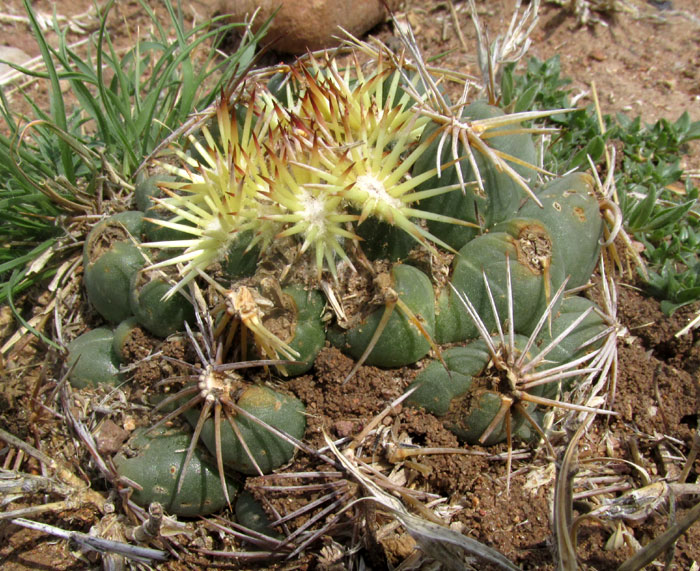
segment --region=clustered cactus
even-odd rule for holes
[[[168,421],[182,414],[195,430],[186,457],[192,459],[200,437],[216,460],[222,484],[226,468],[245,474],[266,473],[288,461],[305,428],[303,404],[279,390],[249,383],[236,369],[256,365],[273,367],[279,377],[306,373],[327,341],[362,363],[391,368],[414,364],[434,352],[417,376],[408,401],[437,415],[465,442],[490,444],[507,438],[541,404],[548,404],[592,370],[602,338],[611,330],[602,310],[589,301],[563,292],[587,283],[596,264],[604,229],[593,177],[577,172],[540,183],[532,128],[521,125],[537,114],[508,114],[486,101],[452,104],[424,66],[414,71],[383,50],[371,62],[362,64],[356,52],[341,66],[338,59],[309,57],[270,76],[253,76],[231,97],[222,97],[210,122],[154,167],[157,174],[141,183],[136,197],[145,214],[127,212],[98,223],[85,244],[85,286],[94,308],[111,324],[133,318],[153,335],[163,337],[185,327],[202,363],[177,380],[185,386],[159,406]],[[109,329],[101,329],[85,342],[75,341],[71,350],[87,359],[86,344],[98,344],[116,375],[119,359]],[[75,384],[84,387],[86,374],[79,358],[71,376]],[[177,490],[192,481],[186,463]],[[199,318],[199,334],[189,330]],[[131,467],[127,477],[139,482]]]

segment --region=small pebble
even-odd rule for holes
[[[342,438],[349,436],[353,433],[353,429],[354,425],[351,421],[344,420],[340,420],[334,424],[334,428],[337,435]]]
[[[128,432],[109,419],[106,419],[99,427],[95,438],[98,450],[102,455],[111,456],[120,450],[123,444],[129,436]]]

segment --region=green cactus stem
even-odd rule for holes
[[[486,286],[488,282],[498,314],[505,318],[507,314],[507,265],[513,282],[515,332],[530,332],[550,300],[552,294],[564,280],[564,269],[559,252],[552,247],[553,239],[543,224],[537,221],[517,219],[504,223],[503,232],[494,232],[480,236],[467,243],[454,258],[451,283],[456,290],[469,297],[489,331],[495,331],[496,324],[493,310]],[[474,323],[451,289],[443,289],[438,298],[436,314],[436,339],[439,343],[458,342],[477,337],[478,332]]]
[[[238,496],[235,506],[235,513],[237,522],[246,528],[269,537],[279,540],[283,539],[283,535],[278,532],[270,525],[271,521],[260,502],[256,500],[252,494],[244,489]]]
[[[90,301],[100,315],[108,321],[119,323],[133,314],[129,302],[130,283],[133,275],[146,263],[134,240],[141,234],[143,226],[143,214],[139,212],[126,212],[107,219],[97,224],[88,235],[84,247],[83,255],[84,265],[84,284]]]
[[[260,247],[250,246],[253,239],[253,233],[250,231],[244,231],[233,240],[221,261],[222,272],[224,277],[229,280],[234,280],[253,275],[257,267],[258,260],[260,255]]]
[[[414,390],[407,400],[407,404],[414,404],[439,417],[445,416],[450,408],[450,404],[453,399],[461,396],[469,390],[473,377],[483,370],[490,356],[485,347],[474,343],[463,347],[455,347],[448,349],[442,353],[443,361],[431,361],[417,376],[409,388]]]
[[[386,299],[385,306],[373,311],[359,324],[346,331],[338,330],[329,332],[329,339],[331,343],[356,359],[364,358],[365,364],[383,367],[396,367],[415,362],[425,356],[430,350],[435,331],[434,292],[429,278],[422,272],[413,266],[402,264],[395,264],[380,287]],[[374,345],[369,354],[364,354],[374,341]]]
[[[284,341],[299,355],[295,359],[298,363],[285,365],[277,369],[289,376],[296,376],[305,373],[311,368],[318,353],[323,347],[326,339],[325,326],[321,319],[325,303],[323,296],[316,290],[308,291],[298,285],[283,289],[283,294],[288,297],[294,318],[294,322],[291,328],[292,335]]]
[[[120,361],[126,361],[126,345],[132,341],[134,335],[139,327],[139,323],[136,318],[132,316],[121,322],[115,329],[113,335],[113,350]]]
[[[456,347],[443,353],[444,364],[437,361],[432,362],[416,378],[410,388],[416,387],[416,391],[408,397],[406,403],[423,408],[441,418],[447,428],[457,435],[460,440],[472,444],[494,444],[505,440],[508,430],[516,431],[524,421],[524,416],[517,411],[503,413],[504,402],[509,408],[513,401],[509,396],[510,390],[507,379],[507,368],[493,362],[486,341],[477,340],[464,347]],[[521,349],[525,347],[528,340],[522,336],[515,336],[515,346]]]
[[[538,219],[546,226],[554,242],[554,248],[559,250],[565,263],[565,274],[569,277],[568,288],[575,288],[587,283],[590,278],[599,256],[603,231],[603,221],[593,179],[589,174],[575,172],[563,177],[552,180],[535,192],[544,207],[540,207],[530,200],[519,209],[518,216]]]
[[[444,167],[440,173],[421,185],[420,190],[432,188],[439,185],[465,185],[462,192],[453,192],[446,195],[428,198],[420,202],[421,208],[428,211],[457,218],[487,228],[506,219],[515,212],[525,195],[522,188],[512,177],[475,149],[473,153],[474,163],[465,154],[465,150],[461,141],[456,148],[456,153],[461,159],[458,164]],[[525,165],[536,165],[537,154],[531,135],[515,126],[502,126],[489,130],[484,137],[493,151],[500,153],[514,161],[511,168],[529,184],[533,181],[535,171]],[[414,167],[412,175],[416,176],[436,167],[436,161],[441,165],[448,165],[454,157],[455,151],[450,141],[444,143],[436,137]],[[445,222],[428,220],[428,228],[433,234],[454,248],[459,249],[476,236],[476,229],[467,229]],[[462,118],[469,121],[481,120],[505,116],[503,111],[482,101],[477,101],[463,108]],[[424,130],[423,139],[433,137],[439,126],[433,123]],[[480,193],[477,184],[477,171],[482,183],[485,194]],[[441,155],[437,156],[441,147]]]
[[[153,335],[164,338],[174,333],[185,329],[184,323],[193,324],[195,317],[192,302],[181,292],[171,297],[164,299],[171,286],[159,272],[144,270],[134,274],[131,281],[130,294],[130,307],[138,322]]]
[[[153,198],[161,198],[163,193],[158,184],[165,182],[171,182],[175,180],[174,176],[163,173],[148,176],[140,175],[134,189],[134,199],[136,208],[142,212],[146,212],[155,205]]]
[[[142,430],[136,433],[129,443],[129,448],[114,457],[114,464],[118,474],[138,484],[141,489],[135,489],[131,497],[136,504],[144,507],[153,502],[159,502],[167,513],[185,517],[193,517],[206,515],[222,510],[227,504],[227,494],[229,499],[235,498],[239,486],[231,479],[226,480],[227,491],[222,489],[216,468],[207,463],[200,451],[196,450],[187,464],[187,469],[183,472],[188,448],[192,435],[181,428],[161,428],[147,433]],[[182,479],[179,491],[178,483]]]
[[[473,322],[481,338],[467,346],[471,349],[449,350],[450,362],[432,363],[418,376],[413,386],[417,392],[408,396],[408,401],[440,415],[448,428],[468,443],[493,444],[506,438],[510,441],[525,419],[538,433],[543,434],[531,413],[536,405],[555,406],[572,410],[603,413],[611,412],[585,406],[551,400],[552,384],[588,373],[597,374],[601,368],[592,362],[602,350],[597,349],[578,359],[565,358],[564,363],[553,365],[550,356],[555,348],[571,333],[573,346],[591,323],[583,323],[592,312],[592,307],[561,325],[558,334],[547,343],[538,338],[560,303],[567,283],[565,279],[539,316],[530,337],[515,334],[516,313],[523,310],[515,301],[516,282],[513,278],[511,264],[505,264],[505,322],[497,308],[492,309],[498,334],[492,335],[479,309],[467,293],[453,289],[454,295]],[[494,306],[496,293],[491,282],[487,278],[484,282],[485,295]],[[600,331],[587,341],[595,342],[606,331]],[[587,368],[580,365],[592,365]]]
[[[101,384],[116,385],[124,380],[118,369],[121,363],[118,355],[113,346],[114,333],[109,327],[99,327],[81,335],[68,344],[68,356],[65,364],[71,370],[68,378],[71,385],[76,388],[93,387]]]
[[[244,474],[263,474],[268,473],[290,461],[295,449],[294,445],[244,415],[241,411],[248,413],[268,425],[297,439],[302,439],[306,426],[305,407],[298,399],[263,386],[254,385],[244,389],[236,402],[233,415],[222,420],[220,425],[221,451],[224,465]],[[204,422],[201,432],[201,438],[212,454],[216,454],[215,421],[211,417]],[[189,422],[196,426],[200,416],[198,411],[190,410],[184,414]]]

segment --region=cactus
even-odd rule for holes
[[[472,377],[480,373],[488,362],[489,354],[484,345],[474,343],[466,346],[450,348],[442,353],[443,361],[432,361],[419,373],[409,389],[413,391],[408,401],[418,405],[436,416],[443,417],[448,413],[452,400],[466,393],[471,387]]]
[[[129,301],[130,284],[133,276],[145,264],[145,259],[134,242],[141,234],[143,227],[143,214],[139,212],[126,212],[111,217],[100,222],[89,233],[85,243],[83,252],[84,270],[84,284],[90,301],[95,308],[106,320],[117,323],[129,317],[132,313]]]
[[[313,352],[304,357],[288,342],[292,334],[274,328],[275,316],[293,313],[282,295],[268,293],[289,286],[305,292],[324,291],[331,313],[324,319],[325,331],[316,322],[315,348],[326,338],[361,363],[391,368],[416,362],[444,343],[463,342],[480,334],[451,287],[471,298],[489,331],[496,331],[495,314],[506,320],[504,265],[515,282],[514,331],[529,336],[565,276],[573,287],[589,279],[598,252],[603,223],[589,176],[575,173],[536,188],[536,154],[531,129],[520,125],[550,112],[509,114],[483,101],[457,103],[454,117],[443,91],[421,73],[408,73],[390,58],[378,58],[373,69],[352,64],[341,70],[334,59],[307,58],[265,83],[253,82],[234,102],[223,100],[199,136],[190,136],[192,154],[175,151],[183,166],[160,165],[177,180],[160,184],[167,196],[152,200],[175,218],[159,222],[166,228],[186,233],[187,239],[144,243],[144,247],[183,250],[180,254],[152,265],[152,270],[180,264],[179,281],[164,297],[172,296],[202,273],[219,289],[222,299],[212,310],[216,316],[215,336],[224,340],[224,353],[247,358],[249,338],[260,358],[302,360],[304,367],[289,366],[294,375],[308,370]],[[434,272],[435,260],[455,254],[451,269],[439,275]],[[347,302],[358,294],[363,303]],[[221,268],[224,277],[211,278]]]
[[[385,308],[373,311],[359,324],[343,332],[331,332],[329,338],[331,343],[341,348],[357,359],[370,347],[370,353],[363,359],[367,364],[385,367],[394,367],[408,364],[417,361],[426,355],[430,349],[429,339],[434,335],[435,322],[434,313],[434,293],[429,279],[423,272],[409,265],[397,264],[392,267],[390,276],[386,275],[380,276],[386,283],[381,287],[388,300]],[[373,339],[379,330],[381,334],[378,339]],[[393,310],[395,305],[399,305],[399,310]]]
[[[600,241],[603,230],[603,223],[598,200],[595,195],[593,178],[587,174],[577,172],[555,179],[541,187],[536,194],[542,204],[542,208],[530,200],[519,209],[518,216],[538,219],[546,226],[554,241],[553,248],[558,250],[565,263],[565,273],[569,278],[569,287],[573,288],[585,284],[589,279],[597,262],[600,250]]]
[[[428,189],[438,185],[465,185],[463,192],[428,198],[421,202],[421,207],[429,211],[452,216],[485,227],[489,227],[508,218],[518,209],[522,196],[520,186],[509,174],[501,170],[477,150],[474,154],[474,164],[467,157],[443,170],[421,185],[421,189]],[[489,141],[493,149],[516,158],[520,163],[513,166],[514,170],[529,182],[534,182],[534,170],[523,165],[536,165],[536,152],[531,135],[525,132],[514,133],[507,125],[492,129]],[[438,221],[429,221],[428,226],[433,233],[454,248],[459,249],[477,235],[477,229],[466,230],[456,225]],[[414,176],[431,170],[438,160],[440,165],[448,164],[452,150],[449,145],[444,145],[438,158],[439,140],[434,140],[413,169]],[[462,119],[473,121],[505,116],[503,111],[482,101],[477,101],[463,108]],[[434,122],[423,132],[423,138],[430,138],[440,127]],[[466,152],[460,141],[457,153],[461,156]],[[485,195],[479,189],[476,183],[479,176]],[[499,136],[499,131],[505,133]]]
[[[574,322],[584,316],[574,329],[568,332],[565,337],[561,338],[551,350],[548,356],[550,364],[543,366],[551,368],[579,359],[599,349],[603,343],[605,336],[611,332],[611,328],[607,323],[602,310],[593,302],[585,298],[577,296],[572,296],[564,299],[557,313],[553,318],[550,327],[543,328],[537,338],[538,345],[547,346],[562,335]],[[551,383],[546,388],[542,395],[553,398],[559,388],[565,392],[571,390],[579,377],[570,377],[563,380],[560,388],[559,383]]]
[[[251,384],[235,371],[244,368],[287,364],[279,361],[269,360],[222,364],[222,342],[212,339],[211,322],[207,332],[200,315],[198,322],[202,331],[203,347],[188,327],[188,338],[202,361],[201,366],[190,365],[193,374],[171,378],[172,382],[186,381],[185,387],[160,401],[153,412],[174,407],[149,430],[158,429],[182,414],[195,428],[185,458],[183,474],[187,474],[187,464],[194,454],[200,438],[215,457],[222,489],[226,490],[224,465],[244,474],[269,472],[290,460],[295,448],[295,441],[302,438],[306,424],[303,405],[298,399],[263,386]]]
[[[495,330],[495,316],[491,308],[491,300],[487,294],[486,283],[492,292],[498,315],[506,316],[507,289],[506,275],[510,274],[516,285],[513,289],[514,299],[514,327],[516,332],[526,332],[532,329],[549,302],[552,289],[556,290],[563,281],[564,266],[557,249],[553,248],[553,238],[542,224],[532,220],[514,219],[501,225],[502,232],[495,231],[476,238],[466,244],[455,258],[452,273],[452,284],[455,290],[469,297],[490,331]],[[445,289],[438,300],[438,332],[437,339],[440,343],[462,341],[475,337],[478,333],[475,325],[462,305],[456,302],[454,290]]]
[[[109,327],[99,327],[81,335],[67,345],[68,355],[66,364],[69,369],[69,381],[75,388],[80,388],[102,384],[115,385],[121,382],[123,378],[119,371],[121,362],[118,353],[113,346],[115,334]]]
[[[445,364],[435,361],[419,374],[410,388],[418,389],[407,400],[408,404],[422,407],[442,418],[446,427],[452,431],[462,440],[469,443],[493,444],[506,439],[508,423],[513,431],[517,430],[524,420],[523,414],[516,410],[512,417],[501,414],[504,403],[509,403],[511,388],[506,388],[512,374],[511,368],[501,359],[492,361],[489,344],[483,340],[477,340],[464,347],[453,348],[444,354]],[[515,336],[512,348],[517,355],[527,346],[527,337]],[[497,348],[497,352],[511,349],[509,344],[499,345],[499,339],[495,338],[491,340]]]
[[[581,368],[581,365],[591,364],[601,351],[600,341],[610,330],[594,312],[595,305],[580,298],[566,300],[556,318],[551,318],[561,301],[567,281],[563,282],[539,317],[529,337],[516,334],[514,316],[524,309],[516,304],[513,278],[510,264],[505,265],[505,295],[508,331],[504,334],[490,281],[484,276],[484,289],[489,300],[498,334],[492,337],[479,309],[466,293],[454,289],[454,295],[472,320],[482,339],[444,352],[442,362],[431,362],[415,379],[406,402],[433,412],[462,440],[471,444],[493,444],[513,437],[526,420],[538,434],[544,434],[534,417],[536,405],[556,406],[575,410],[608,413],[603,410],[554,400],[561,382],[569,382],[582,375],[601,372],[599,367]]]
[[[284,537],[271,526],[271,521],[261,505],[250,492],[244,490],[238,496],[235,506],[235,513],[237,522],[246,528],[255,532],[281,541]]]
[[[154,277],[150,271],[141,271],[135,273],[132,277],[130,285],[130,307],[139,324],[156,336],[164,338],[176,332],[184,330],[184,323],[194,323],[194,309],[192,303],[182,295],[173,296],[165,300],[163,298],[170,288],[170,284],[156,272]]]
[[[291,460],[295,446],[249,418],[250,414],[269,426],[297,439],[302,439],[306,425],[303,404],[297,399],[262,386],[253,385],[244,389],[235,404],[235,417],[231,420],[221,420],[220,433],[222,458],[225,465],[243,474],[266,474]],[[215,419],[208,418],[202,426],[201,437],[204,443],[213,454],[217,454]],[[191,410],[184,415],[193,426],[197,426],[199,415],[197,411]]]
[[[200,363],[169,360],[189,371],[161,382],[174,388],[153,410],[161,415],[151,434],[181,416],[193,426],[173,489],[176,497],[203,468],[198,456],[205,446],[216,465],[205,478],[218,477],[219,500],[230,502],[226,471],[249,475],[269,473],[290,461],[306,427],[303,404],[280,385],[267,386],[244,369],[263,366],[276,380],[308,372],[326,340],[356,360],[346,381],[364,364],[390,368],[411,365],[429,359],[416,378],[406,402],[434,413],[466,443],[492,444],[519,434],[542,434],[536,420],[540,406],[561,406],[577,410],[599,410],[554,400],[596,369],[608,323],[577,298],[564,298],[564,289],[586,283],[598,256],[603,224],[591,178],[579,172],[540,183],[531,128],[521,125],[546,113],[508,114],[481,101],[451,105],[425,68],[410,73],[393,57],[377,57],[369,67],[356,60],[341,69],[333,58],[311,56],[277,73],[267,85],[259,76],[244,83],[233,97],[223,97],[189,136],[190,151],[174,149],[170,158],[154,163],[161,179],[145,181],[136,202],[147,211],[145,224],[130,231],[136,240],[145,233],[145,244],[136,244],[123,228],[112,245],[130,269],[114,275],[128,278],[128,310],[117,313],[113,296],[105,303],[98,297],[119,288],[98,284],[95,237],[86,244],[86,285],[94,304],[106,319],[117,322],[132,314],[153,335],[164,336],[184,326]],[[145,252],[154,260],[142,270]]]
[[[127,361],[125,347],[131,340],[133,335],[139,326],[139,323],[136,318],[132,316],[121,322],[115,329],[113,333],[112,349],[120,361]]]
[[[207,463],[200,452],[196,452],[188,462],[185,471],[185,452],[192,435],[179,428],[167,429],[161,428],[155,431],[146,432],[142,429],[136,432],[129,443],[128,450],[120,453],[113,458],[118,475],[138,484],[140,488],[133,491],[131,498],[139,506],[147,506],[152,502],[159,502],[168,513],[180,516],[191,517],[206,515],[219,511],[226,506],[230,498],[234,498],[238,490],[237,484],[232,480],[226,480],[226,494],[221,488],[216,469]]]
[[[293,376],[305,373],[312,367],[316,356],[323,346],[326,338],[325,327],[321,319],[324,303],[322,295],[316,290],[307,291],[299,286],[284,288],[283,294],[289,298],[289,302],[293,305],[293,313],[294,317],[293,332],[290,339],[286,340],[291,348],[299,354],[295,359],[298,363],[286,365],[278,369],[286,375]]]

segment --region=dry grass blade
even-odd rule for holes
[[[617,571],[636,571],[644,567],[656,559],[656,557],[665,551],[700,518],[700,501],[691,509],[681,521],[675,523],[665,532],[661,536],[657,537],[619,567]]]
[[[474,1],[470,0],[469,5],[477,37],[478,62],[482,75],[482,79],[486,87],[491,103],[497,101],[498,97],[496,92],[502,70],[503,64],[517,62],[523,58],[532,43],[529,37],[534,30],[538,22],[539,0],[530,3],[520,16],[521,0],[517,0],[509,27],[504,36],[498,36],[494,42],[489,43],[487,34],[482,27]]]
[[[126,543],[105,539],[74,531],[67,531],[47,524],[32,521],[21,518],[17,518],[11,522],[23,527],[40,531],[74,542],[82,548],[86,550],[96,551],[103,554],[108,553],[115,553],[143,563],[149,563],[153,561],[165,561],[168,557],[167,553],[163,551],[139,546],[134,546]]]
[[[257,531],[250,529],[235,522],[226,520],[216,515],[214,520],[211,519],[203,520],[206,525],[237,539],[255,546],[260,550],[254,553],[248,552],[224,552],[208,550],[201,550],[202,553],[219,556],[227,558],[256,559],[256,555],[262,556],[262,559],[285,557],[288,549],[284,547],[282,542],[276,539]]]
[[[491,564],[501,569],[515,570],[519,568],[497,551],[477,541],[442,526],[409,513],[399,500],[388,494],[359,470],[351,460],[338,450],[328,435],[324,433],[326,443],[343,466],[363,487],[369,493],[369,498],[378,504],[396,518],[416,541],[423,552],[442,564],[444,569],[460,571],[467,565]]]
[[[573,518],[573,480],[578,469],[577,458],[577,444],[595,417],[593,414],[589,414],[573,435],[567,447],[559,468],[556,483],[554,502],[554,532],[556,541],[558,557],[558,569],[565,571],[574,571],[578,568],[575,544],[577,540],[572,536]]]
[[[66,504],[62,509],[76,508],[81,505],[92,504],[102,511],[105,500],[102,495],[91,489],[67,467],[25,442],[0,428],[0,439],[33,457],[45,466],[47,470],[55,474],[59,481],[54,491],[60,491],[61,495],[65,494],[67,498],[65,502],[58,502],[57,504]],[[40,507],[38,511],[46,511]],[[32,480],[35,486],[36,481]]]

